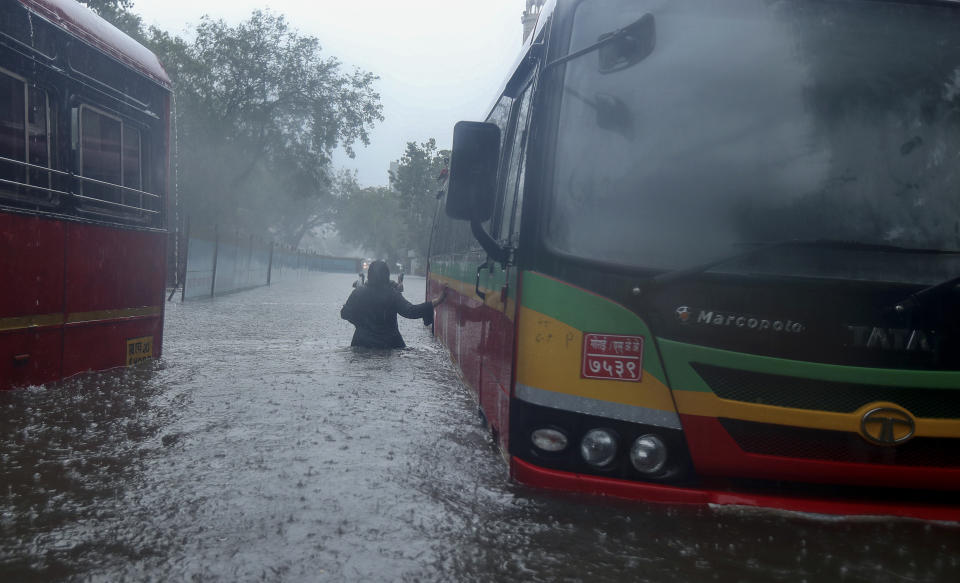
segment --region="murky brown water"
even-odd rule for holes
[[[84,376],[56,386],[0,393],[0,576],[2,581],[514,581],[960,581],[960,530],[958,526],[889,519],[836,519],[757,510],[673,507],[532,490],[509,482],[504,464],[478,420],[475,403],[449,363],[445,352],[417,321],[400,322],[409,349],[395,352],[357,352],[347,347],[353,330],[338,315],[354,277],[330,274],[207,301],[168,304],[164,359],[149,368]],[[407,278],[407,297],[418,300],[423,280]]]

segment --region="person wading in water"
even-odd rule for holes
[[[389,268],[385,262],[377,260],[371,263],[368,269],[367,282],[354,290],[341,310],[341,317],[353,324],[356,328],[350,346],[373,348],[402,348],[406,346],[398,328],[397,315],[410,319],[423,318],[425,324],[431,324],[433,316],[433,308],[444,301],[447,293],[447,287],[433,300],[414,305],[405,299],[398,288],[391,282]]]

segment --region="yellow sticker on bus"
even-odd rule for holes
[[[151,358],[153,354],[153,336],[148,336],[139,338],[127,339],[126,362],[126,366],[132,366],[144,360]]]

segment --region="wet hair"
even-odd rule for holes
[[[371,263],[368,269],[367,281],[369,285],[388,285],[390,280],[390,273],[388,265],[384,261],[378,260]]]

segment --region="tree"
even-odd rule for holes
[[[232,28],[223,21],[203,17],[191,42],[154,28],[145,31],[141,19],[130,11],[134,0],[84,0],[87,6],[155,52],[175,84],[174,119],[176,165],[181,208],[197,224],[216,224],[276,238],[296,246],[311,229],[333,222],[341,200],[357,189],[355,176],[333,170],[331,160],[334,150],[341,148],[352,158],[355,143],[368,144],[373,123],[383,120],[379,94],[372,89],[377,76],[357,69],[346,73],[336,58],[322,56],[319,40],[291,29],[284,17],[256,10],[249,19]]]
[[[299,240],[306,225],[322,222],[316,215],[319,206],[309,204],[329,197],[336,180],[330,161],[334,150],[341,147],[352,157],[355,142],[368,143],[372,124],[383,119],[379,96],[372,88],[377,76],[358,70],[345,74],[336,58],[322,56],[318,39],[292,31],[284,17],[259,10],[235,28],[206,16],[197,28],[195,40],[190,43],[152,29],[150,43],[175,82],[179,155],[179,177],[181,196],[186,212],[201,222],[226,224],[255,232],[281,231],[286,239]],[[306,223],[296,224],[306,206],[312,206]],[[285,210],[299,215],[286,217]]]
[[[319,227],[334,226],[338,212],[342,206],[342,202],[359,189],[355,171],[343,169],[331,176],[318,196],[289,196],[285,202],[286,206],[279,209],[279,217],[275,224],[273,233],[277,239],[292,247],[298,247],[305,236]]]
[[[433,138],[419,144],[409,142],[395,174],[391,172],[391,184],[396,189],[399,199],[399,207],[405,229],[403,241],[407,249],[411,249],[421,257],[426,257],[428,253],[429,239],[435,212],[437,207],[437,195],[442,186],[441,174],[447,166],[450,151],[438,150],[435,140]]]
[[[400,217],[400,201],[394,192],[385,187],[374,187],[357,190],[343,199],[336,221],[336,226],[341,238],[344,242],[359,245],[379,258],[385,260],[390,264],[403,259],[402,252],[404,232],[404,225]]]

